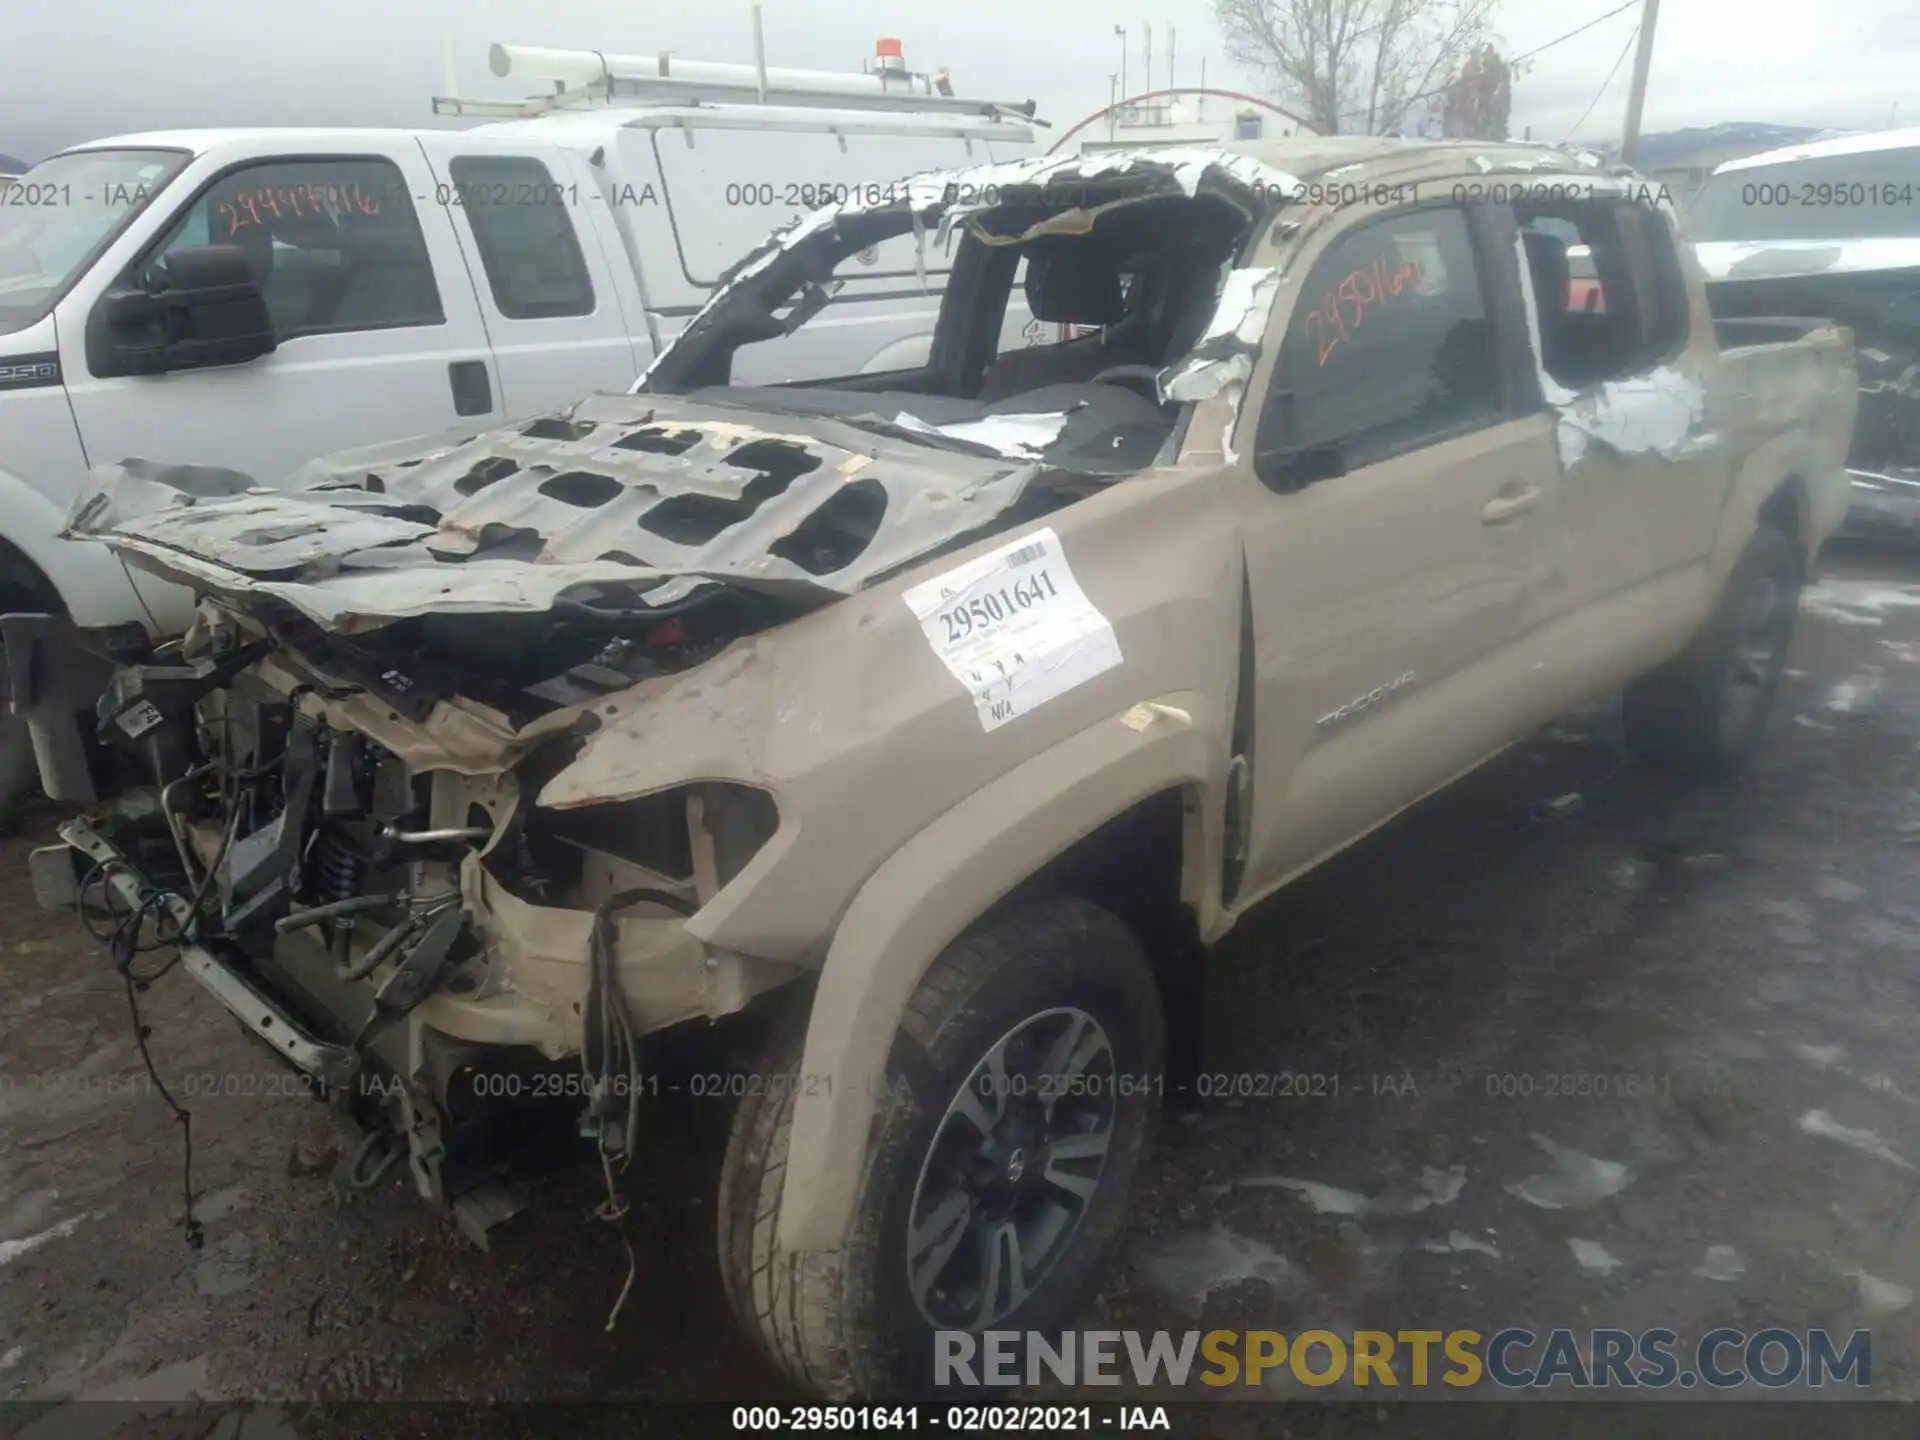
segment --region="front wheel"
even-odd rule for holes
[[[1798,546],[1782,529],[1763,520],[1737,562],[1713,617],[1686,652],[1627,688],[1622,708],[1627,746],[1639,757],[1670,769],[1720,776],[1742,767],[1756,748],[1784,670],[1803,583],[1803,567]]]
[[[723,1278],[737,1316],[771,1358],[804,1386],[827,1395],[923,1396],[937,1390],[936,1333],[1061,1329],[1094,1280],[1119,1231],[1153,1125],[1163,1080],[1163,1027],[1154,975],[1136,937],[1109,911],[1076,899],[1049,899],[1011,907],[955,941],[921,979],[896,1032],[852,1225],[841,1249],[827,1255],[786,1255],[775,1244],[795,1085],[769,1085],[741,1103],[720,1181],[719,1242]],[[769,1074],[795,1074],[802,1036],[794,1025],[776,1043]]]

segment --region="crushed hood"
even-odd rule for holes
[[[827,418],[764,414],[660,396],[599,396],[564,413],[466,438],[423,440],[316,462],[295,476],[293,489],[264,489],[233,470],[133,461],[96,467],[70,513],[65,535],[102,541],[132,562],[205,591],[281,600],[326,629],[350,634],[419,615],[546,610],[563,597],[627,607],[665,605],[715,581],[817,604],[854,591],[942,545],[984,528],[1017,500],[1042,469],[1027,457],[1050,417],[1029,417],[1014,453],[995,453],[976,436],[932,434],[937,444],[918,443]]]

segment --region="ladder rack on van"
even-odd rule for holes
[[[1009,103],[955,96],[945,69],[926,75],[906,70],[899,40],[879,40],[873,67],[856,73],[766,67],[757,5],[754,10],[755,64],[683,60],[669,51],[643,55],[499,44],[490,46],[489,66],[496,77],[524,76],[549,82],[553,90],[522,100],[483,100],[450,95],[433,97],[435,114],[498,118],[527,118],[620,104],[729,105],[947,116],[985,128],[1012,122],[1034,124],[1035,102]]]

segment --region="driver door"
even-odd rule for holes
[[[228,466],[273,485],[305,461],[337,450],[472,424],[476,430],[500,420],[498,375],[458,243],[418,146],[342,132],[337,155],[261,155],[232,163],[199,188],[153,245],[122,272],[91,277],[64,301],[58,313],[62,370],[89,465],[132,457]],[[246,251],[265,294],[279,347],[246,364],[150,375],[98,378],[88,364],[87,339],[93,312],[108,288],[134,282],[175,247],[230,242]]]

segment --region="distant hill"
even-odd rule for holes
[[[15,174],[24,173],[29,167],[26,162],[0,151],[0,174]]]

